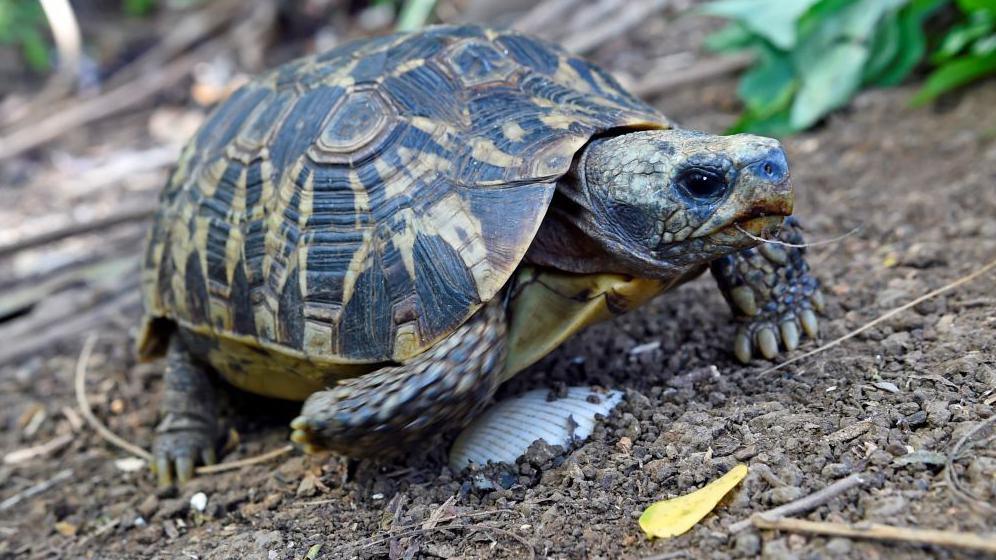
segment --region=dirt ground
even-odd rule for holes
[[[590,385],[626,390],[626,401],[574,452],[535,445],[497,490],[479,490],[445,465],[448,433],[406,458],[384,463],[295,455],[229,473],[202,477],[178,491],[159,491],[145,469],[125,473],[114,462],[124,456],[84,427],[66,446],[45,458],[0,467],[0,500],[54,478],[54,487],[0,511],[0,558],[530,558],[851,558],[971,558],[960,550],[752,530],[731,534],[727,526],[753,514],[811,493],[851,473],[867,473],[871,483],[840,495],[803,517],[814,520],[879,523],[993,534],[996,514],[957,497],[945,477],[943,460],[960,438],[994,415],[996,378],[996,273],[989,274],[914,308],[830,350],[773,373],[762,374],[768,363],[739,366],[729,352],[734,330],[728,310],[710,278],[702,278],[613,323],[592,327],[501,389],[498,399],[533,388]],[[860,232],[840,242],[810,249],[811,264],[827,291],[829,306],[821,337],[827,341],[996,258],[996,85],[991,80],[922,110],[906,106],[913,87],[867,92],[816,130],[785,140],[798,193],[796,211],[813,239],[827,239],[861,226]],[[74,404],[72,381],[79,342],[55,348],[0,369],[0,449],[5,453],[52,439],[68,430]],[[162,364],[134,366],[127,337],[139,314],[137,307],[102,330],[86,388],[98,414],[116,432],[147,447],[155,425]],[[741,462],[750,465],[750,475],[710,516],[684,536],[652,542],[641,533],[636,518],[652,501],[689,492]],[[236,394],[225,400],[241,443],[228,460],[283,446],[296,407]],[[657,107],[686,126],[719,132],[734,118],[733,80],[715,80],[654,101]],[[963,488],[979,502],[996,503],[996,441],[991,430],[973,435],[974,446],[952,463]],[[638,45],[660,51],[650,40],[662,31],[650,23],[635,34]],[[608,48],[594,56],[613,68],[626,67],[618,49]],[[203,512],[190,508],[190,497],[202,491],[208,499]],[[697,41],[694,22],[684,24],[683,45]],[[632,347],[659,340],[659,349],[632,355]],[[24,430],[44,410],[29,438]]]

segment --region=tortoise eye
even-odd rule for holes
[[[688,195],[696,199],[710,201],[719,198],[724,195],[728,188],[728,185],[724,178],[712,171],[699,168],[694,168],[683,171],[679,174],[676,181],[677,185]]]

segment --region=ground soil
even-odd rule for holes
[[[159,491],[145,469],[127,473],[114,464],[122,455],[84,427],[70,444],[46,458],[0,467],[0,498],[7,498],[69,469],[67,480],[0,513],[0,558],[507,558],[617,558],[674,557],[703,558],[969,558],[955,549],[750,530],[731,535],[728,526],[755,513],[809,494],[851,473],[868,473],[869,484],[841,495],[803,517],[814,520],[865,521],[982,533],[996,529],[996,515],[957,497],[945,479],[942,458],[962,436],[994,414],[996,375],[996,275],[992,273],[918,306],[828,351],[773,373],[761,373],[769,363],[737,364],[729,353],[735,325],[710,277],[700,279],[615,322],[591,328],[499,390],[499,399],[533,388],[590,385],[626,390],[627,400],[573,452],[534,446],[496,490],[475,489],[467,476],[445,467],[448,433],[408,457],[386,462],[292,455],[267,464],[198,479],[179,490]],[[867,92],[815,130],[785,140],[798,193],[796,211],[812,239],[830,238],[861,225],[860,232],[838,243],[810,249],[811,263],[829,298],[821,340],[834,338],[917,296],[982,266],[996,254],[996,86],[988,81],[924,109],[907,107],[912,87]],[[0,369],[0,448],[5,453],[52,439],[71,423],[60,409],[73,406],[72,377],[79,344],[71,344]],[[162,364],[134,365],[126,329],[138,319],[135,313],[102,330],[87,387],[97,412],[118,433],[147,447],[155,425]],[[683,537],[661,541],[646,540],[635,519],[652,501],[689,492],[743,462],[751,473],[712,514]],[[237,394],[225,400],[241,444],[227,458],[244,457],[283,445],[295,407]],[[654,101],[662,111],[687,126],[719,131],[732,120],[734,81],[719,80]],[[974,500],[996,501],[996,445],[990,433],[952,466]],[[626,66],[618,45],[596,55],[608,65]],[[638,49],[661,31],[649,24],[635,34]],[[28,438],[24,427],[41,408],[46,418]],[[190,508],[190,497],[201,491],[208,497],[204,512]],[[659,340],[657,349],[632,355],[634,346]]]

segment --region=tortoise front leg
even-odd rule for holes
[[[817,279],[809,273],[809,267],[804,258],[805,248],[763,243],[757,247],[743,250],[713,262],[711,268],[722,292],[739,324],[734,344],[734,353],[739,361],[746,364],[757,350],[766,360],[777,356],[780,347],[790,351],[797,347],[802,334],[815,338],[818,333],[818,323],[815,312],[823,311],[824,303]],[[802,229],[796,220],[790,217],[786,220],[776,239],[795,245],[803,244]]]
[[[463,425],[482,409],[496,389],[506,356],[506,323],[503,299],[499,297],[483,308],[448,337],[406,365],[383,368],[356,378],[343,381],[334,387],[311,395],[304,404],[301,415],[292,422],[293,433],[291,439],[309,452],[327,448],[353,455],[384,455],[430,435],[433,429]]]
[[[165,390],[160,409],[161,419],[153,447],[154,457],[152,467],[161,487],[173,484],[174,474],[181,484],[193,477],[196,462],[211,464],[216,463],[217,424],[217,412],[214,392],[208,373],[203,366],[195,361],[178,335],[173,335],[169,343],[166,372],[164,378]]]

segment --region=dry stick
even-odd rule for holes
[[[121,317],[122,311],[130,307],[138,306],[140,302],[140,295],[137,288],[133,287],[109,299],[88,309],[79,309],[72,315],[64,317],[57,322],[47,321],[43,324],[39,324],[39,332],[14,341],[6,340],[0,348],[0,364],[5,364],[46,349],[67,339],[72,338],[97,327],[114,318]]]
[[[21,463],[39,457],[46,456],[58,450],[72,442],[76,438],[71,432],[54,438],[44,443],[30,447],[13,451],[6,454],[3,458],[3,463],[8,465]]]
[[[116,435],[101,422],[94,414],[85,393],[85,381],[88,362],[98,338],[96,334],[90,334],[86,339],[76,364],[74,382],[76,400],[81,413],[88,424],[103,438],[107,441],[131,454],[150,462],[153,458],[152,454]]]
[[[94,347],[98,338],[96,334],[90,334],[85,341],[76,365],[75,376],[75,387],[76,399],[81,413],[86,421],[96,432],[102,438],[121,449],[150,463],[153,459],[153,455],[147,451],[125,440],[114,433],[101,422],[93,412],[85,393],[85,382],[87,366]],[[211,474],[238,469],[264,462],[288,453],[293,450],[293,446],[287,445],[278,449],[245,459],[222,463],[217,465],[201,466],[195,469],[196,474]]]
[[[898,527],[873,523],[848,524],[844,523],[811,521],[791,518],[769,519],[759,515],[752,518],[754,526],[760,529],[769,529],[837,536],[883,540],[891,540],[944,546],[959,547],[989,552],[996,552],[996,537],[951,531]]]
[[[568,10],[578,3],[578,0],[545,0],[538,3],[529,11],[524,15],[515,21],[512,28],[522,32],[533,33],[541,33],[555,27],[554,23],[560,20]]]
[[[0,502],[0,512],[5,511],[13,507],[25,499],[29,498],[42,493],[50,489],[63,481],[72,477],[73,473],[72,469],[66,469],[59,472],[50,479],[34,485],[21,492],[10,497]]]
[[[961,449],[972,436],[996,422],[996,414],[984,421],[961,437],[948,454],[945,467],[945,479],[955,496],[969,504],[991,512],[996,512],[996,506],[973,496],[961,486],[956,472],[955,472],[953,463],[962,453]]]
[[[805,248],[833,244],[837,243],[859,232],[864,226],[860,225],[845,233],[832,238],[818,241],[798,244],[790,243],[775,239],[769,239],[757,236],[742,228],[739,224],[735,224],[735,228],[748,237],[752,239],[766,244],[775,245],[793,248]]]
[[[131,222],[145,220],[153,214],[158,206],[157,201],[152,200],[145,204],[138,204],[116,209],[107,215],[88,222],[72,224],[53,230],[26,237],[4,245],[0,245],[0,259],[15,253],[45,245],[71,237],[86,234]]]
[[[62,81],[68,85],[78,79],[81,59],[81,34],[78,22],[69,0],[39,0],[49,24],[59,57],[58,74],[54,79]]]
[[[768,518],[784,517],[811,510],[827,502],[831,499],[857,486],[864,485],[867,481],[866,475],[862,473],[856,473],[837,481],[814,493],[778,507],[756,514]],[[732,524],[727,528],[732,534],[750,527],[753,522],[753,517]]]
[[[747,54],[724,56],[696,62],[693,66],[677,71],[663,73],[657,72],[651,72],[643,79],[632,86],[631,91],[636,95],[644,98],[657,96],[687,86],[703,82],[740,71],[750,66],[755,59],[753,55]]]
[[[591,51],[610,39],[617,37],[643,22],[651,15],[658,11],[663,10],[667,4],[669,0],[644,0],[640,2],[628,4],[619,17],[609,19],[600,25],[585,30],[567,37],[562,42],[562,46],[568,51],[582,54]]]
[[[951,282],[890,311],[856,329],[813,350],[802,354],[791,359],[761,371],[758,375],[765,375],[812,356],[823,352],[842,343],[906,310],[966,283],[971,281],[996,267],[996,258],[975,271]]]
[[[163,67],[160,71],[149,74],[142,79],[127,83],[101,96],[74,104],[64,110],[14,130],[0,140],[0,160],[13,157],[50,141],[69,131],[106,117],[134,107],[150,97],[186,77],[195,64],[204,60],[222,47],[224,41],[217,39],[205,44],[188,54]]]

